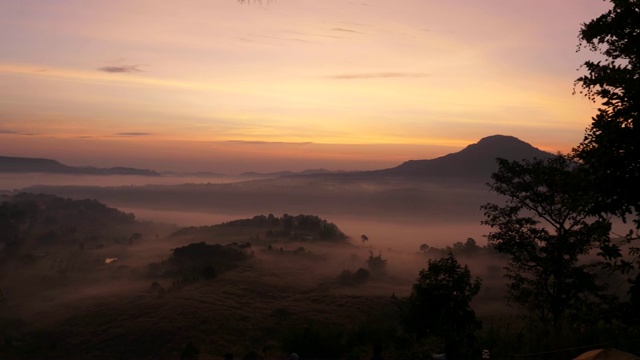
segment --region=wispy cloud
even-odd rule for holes
[[[121,133],[117,133],[116,136],[127,136],[131,137],[146,136],[152,135],[151,133],[141,132],[123,132]]]
[[[131,73],[140,72],[144,71],[139,68],[140,65],[119,65],[117,66],[105,66],[97,68],[97,70],[104,72],[111,73]]]
[[[350,29],[337,27],[330,30],[340,32],[356,33],[360,33],[358,31]]]
[[[426,77],[430,75],[426,73],[413,73],[391,72],[380,72],[378,73],[364,73],[346,74],[342,74],[326,76],[324,78],[343,80],[365,79],[386,78],[411,78]]]
[[[4,134],[5,135],[10,135],[29,136],[34,136],[41,135],[43,134],[37,133],[27,133],[19,131],[9,130],[4,129],[0,129],[0,135]]]
[[[311,142],[283,142],[257,141],[235,140],[228,140],[227,143],[243,144],[258,145],[305,145],[314,144]]]

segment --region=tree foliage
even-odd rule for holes
[[[610,222],[604,218],[594,218],[589,216],[590,200],[584,186],[585,179],[582,173],[582,168],[560,156],[549,159],[518,162],[499,159],[499,170],[492,175],[491,190],[506,197],[506,202],[502,204],[489,203],[483,206],[486,218],[483,222],[494,230],[488,236],[489,243],[493,245],[495,250],[510,257],[506,270],[510,282],[508,286],[510,300],[527,308],[544,324],[559,327],[566,313],[575,313],[595,299],[601,289],[596,283],[591,266],[580,261],[581,256],[598,246],[609,243]]]
[[[402,316],[403,322],[407,329],[421,338],[432,336],[442,338],[445,342],[445,347],[449,348],[463,345],[466,339],[481,327],[470,304],[474,296],[478,294],[481,286],[480,278],[472,279],[469,268],[460,264],[450,252],[448,256],[435,260],[429,260],[427,268],[420,271],[417,281],[413,286],[411,295],[402,305]]]
[[[0,206],[0,242],[2,242],[9,247],[15,247],[22,241],[23,235],[23,226],[27,219],[28,214],[17,205],[7,202],[3,202]]]
[[[385,275],[386,273],[387,260],[382,258],[381,254],[374,256],[372,251],[369,251],[370,255],[367,261],[367,265],[368,269],[372,275],[376,276]]]
[[[612,0],[612,9],[583,25],[580,31],[579,38],[581,44],[590,50],[598,53],[602,60],[587,60],[583,66],[587,73],[576,80],[576,85],[580,85],[587,96],[594,101],[602,101],[598,111],[586,133],[582,142],[574,151],[575,157],[588,166],[594,191],[592,213],[608,213],[624,216],[634,212],[637,216],[640,211],[640,123],[640,0]],[[640,228],[640,218],[636,217],[636,226]]]
[[[592,206],[591,214],[613,214],[625,220],[632,217],[636,226],[626,234],[622,243],[640,239],[640,0],[611,0],[612,8],[598,17],[582,25],[579,36],[580,44],[597,54],[602,60],[586,61],[583,66],[587,73],[575,81],[592,101],[601,101],[598,111],[586,133],[582,142],[573,152],[574,157],[585,165],[587,175],[590,180]],[[627,259],[623,256],[620,244],[607,244],[601,253],[612,269],[628,275],[640,262],[640,247],[631,246]],[[640,283],[638,274],[635,279],[629,278],[629,302],[623,305],[635,310],[640,305]],[[623,320],[630,317],[640,318],[637,311],[623,311]]]
[[[172,249],[172,254],[169,260],[166,264],[176,272],[184,274],[194,273],[203,276],[208,279],[215,278],[218,270],[223,271],[230,269],[236,266],[241,262],[246,260],[250,257],[251,247],[251,243],[232,243],[224,246],[219,244],[209,244],[202,242],[198,243],[192,243],[178,248]]]
[[[357,271],[353,272],[349,270],[345,270],[339,275],[338,280],[339,284],[346,286],[352,286],[359,285],[364,283],[368,280],[370,276],[370,272],[363,268],[359,268]]]

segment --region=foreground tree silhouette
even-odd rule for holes
[[[593,212],[614,214],[624,216],[635,213],[636,228],[640,228],[640,0],[612,0],[613,8],[582,26],[579,36],[580,43],[590,50],[598,53],[604,60],[586,61],[583,66],[588,72],[576,80],[576,84],[582,87],[582,93],[595,102],[601,101],[598,111],[586,133],[582,142],[574,151],[575,157],[588,166],[593,181],[591,185],[596,191],[593,197]]]
[[[437,337],[443,341],[445,350],[448,359],[455,359],[463,347],[472,337],[474,332],[480,328],[480,323],[476,318],[475,313],[470,306],[471,299],[479,292],[481,285],[480,278],[472,280],[469,268],[466,266],[462,267],[450,252],[447,257],[436,260],[429,260],[427,268],[421,270],[409,298],[403,301],[400,305],[401,314],[403,322],[408,331],[414,334],[420,339],[428,337]]]
[[[551,159],[518,162],[498,159],[499,169],[492,176],[491,190],[506,197],[506,202],[502,204],[489,203],[483,206],[486,218],[483,224],[489,225],[493,231],[488,236],[489,243],[493,245],[495,250],[510,257],[505,274],[510,280],[508,298],[527,309],[547,328],[551,324],[558,334],[566,314],[570,312],[575,315],[586,313],[585,308],[597,304],[597,298],[602,288],[596,285],[595,276],[592,272],[592,266],[579,261],[581,257],[597,246],[609,243],[610,222],[603,218],[591,218],[588,211],[591,205],[588,189],[582,168],[563,157],[559,156]]]
[[[624,256],[620,245],[640,239],[640,0],[611,0],[612,8],[600,16],[582,25],[579,36],[581,44],[605,59],[596,61],[586,61],[583,66],[587,73],[577,79],[576,83],[591,100],[600,103],[598,111],[579,146],[574,149],[573,156],[587,167],[593,193],[591,213],[596,214],[613,214],[627,221],[631,216],[636,226],[626,234],[622,243],[608,245],[601,253],[612,269],[623,274],[631,274],[640,264],[640,247],[634,245],[629,248],[628,257]],[[630,278],[629,300],[619,313],[624,322],[631,318],[640,319],[640,311],[630,309],[640,309],[640,297],[633,295],[640,293],[640,273],[636,273],[635,277]]]

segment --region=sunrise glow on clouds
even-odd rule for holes
[[[428,158],[457,150],[487,135],[510,134],[550,151],[567,151],[579,142],[596,106],[572,92],[579,64],[591,54],[576,51],[578,26],[606,10],[606,3],[596,0],[516,2],[486,1],[375,0],[359,2],[336,0],[280,0],[266,4],[241,4],[234,0],[192,1],[177,2],[137,1],[3,1],[0,16],[0,152],[4,155],[49,157],[82,164],[143,165],[153,168],[237,171],[253,170],[250,166],[274,169],[319,167],[360,169],[390,166],[409,159]]]

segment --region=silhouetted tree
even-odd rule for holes
[[[370,275],[369,271],[363,268],[359,268],[355,273],[348,270],[343,271],[338,278],[340,284],[348,286],[357,285],[361,284],[367,281]]]
[[[509,261],[505,274],[510,280],[508,286],[510,300],[531,310],[544,325],[552,324],[558,330],[567,312],[578,313],[580,309],[595,300],[601,288],[596,285],[595,277],[589,265],[579,261],[580,257],[599,245],[609,243],[610,222],[603,218],[594,219],[589,216],[590,201],[581,168],[563,157],[559,156],[551,159],[518,162],[498,159],[499,169],[492,176],[491,190],[507,198],[504,204],[487,204],[482,207],[487,218],[482,222],[495,230],[488,235],[489,241],[497,252],[508,255]]]
[[[594,213],[604,212],[624,216],[635,212],[637,226],[640,230],[640,54],[640,0],[611,0],[612,8],[598,17],[582,25],[579,36],[580,43],[590,50],[599,54],[597,61],[587,60],[583,65],[587,73],[576,80],[576,85],[580,85],[588,97],[595,102],[601,102],[597,115],[592,118],[592,124],[587,130],[582,143],[575,149],[574,156],[585,164],[593,181],[591,185],[595,191],[591,198]]]
[[[420,339],[428,337],[437,337],[444,340],[448,358],[455,358],[458,352],[472,336],[474,332],[480,328],[480,323],[476,318],[475,313],[470,305],[471,300],[478,294],[481,286],[480,278],[472,279],[469,268],[460,264],[450,252],[447,257],[428,261],[427,269],[422,269],[408,299],[403,300],[399,305],[403,323],[408,330]]]
[[[370,255],[368,259],[367,260],[367,266],[372,275],[381,275],[387,272],[386,271],[387,260],[382,258],[380,254],[376,256],[374,256],[372,251],[369,251]]]
[[[465,246],[466,251],[470,253],[473,253],[479,250],[480,247],[478,246],[476,241],[472,238],[467,238],[467,239],[464,246]]]
[[[3,202],[0,206],[0,241],[3,241],[8,248],[16,247],[23,241],[23,227],[27,221],[28,217],[28,213],[15,204],[8,202]]]
[[[598,17],[582,25],[579,36],[580,44],[598,54],[599,60],[585,62],[583,66],[587,73],[576,80],[576,85],[580,85],[584,94],[594,102],[601,102],[598,111],[579,146],[574,149],[574,157],[585,165],[593,192],[591,213],[596,215],[603,214],[612,214],[622,218],[626,222],[631,215],[636,226],[623,237],[625,241],[607,246],[601,253],[609,263],[611,269],[628,275],[640,265],[640,246],[631,246],[627,257],[623,256],[620,245],[640,239],[640,0],[611,0],[612,8]],[[624,305],[632,308],[640,306],[639,302],[633,303],[633,294],[640,292],[640,278],[630,279],[630,303]],[[628,316],[623,315],[623,320],[629,320]],[[624,308],[622,314],[629,312]]]

